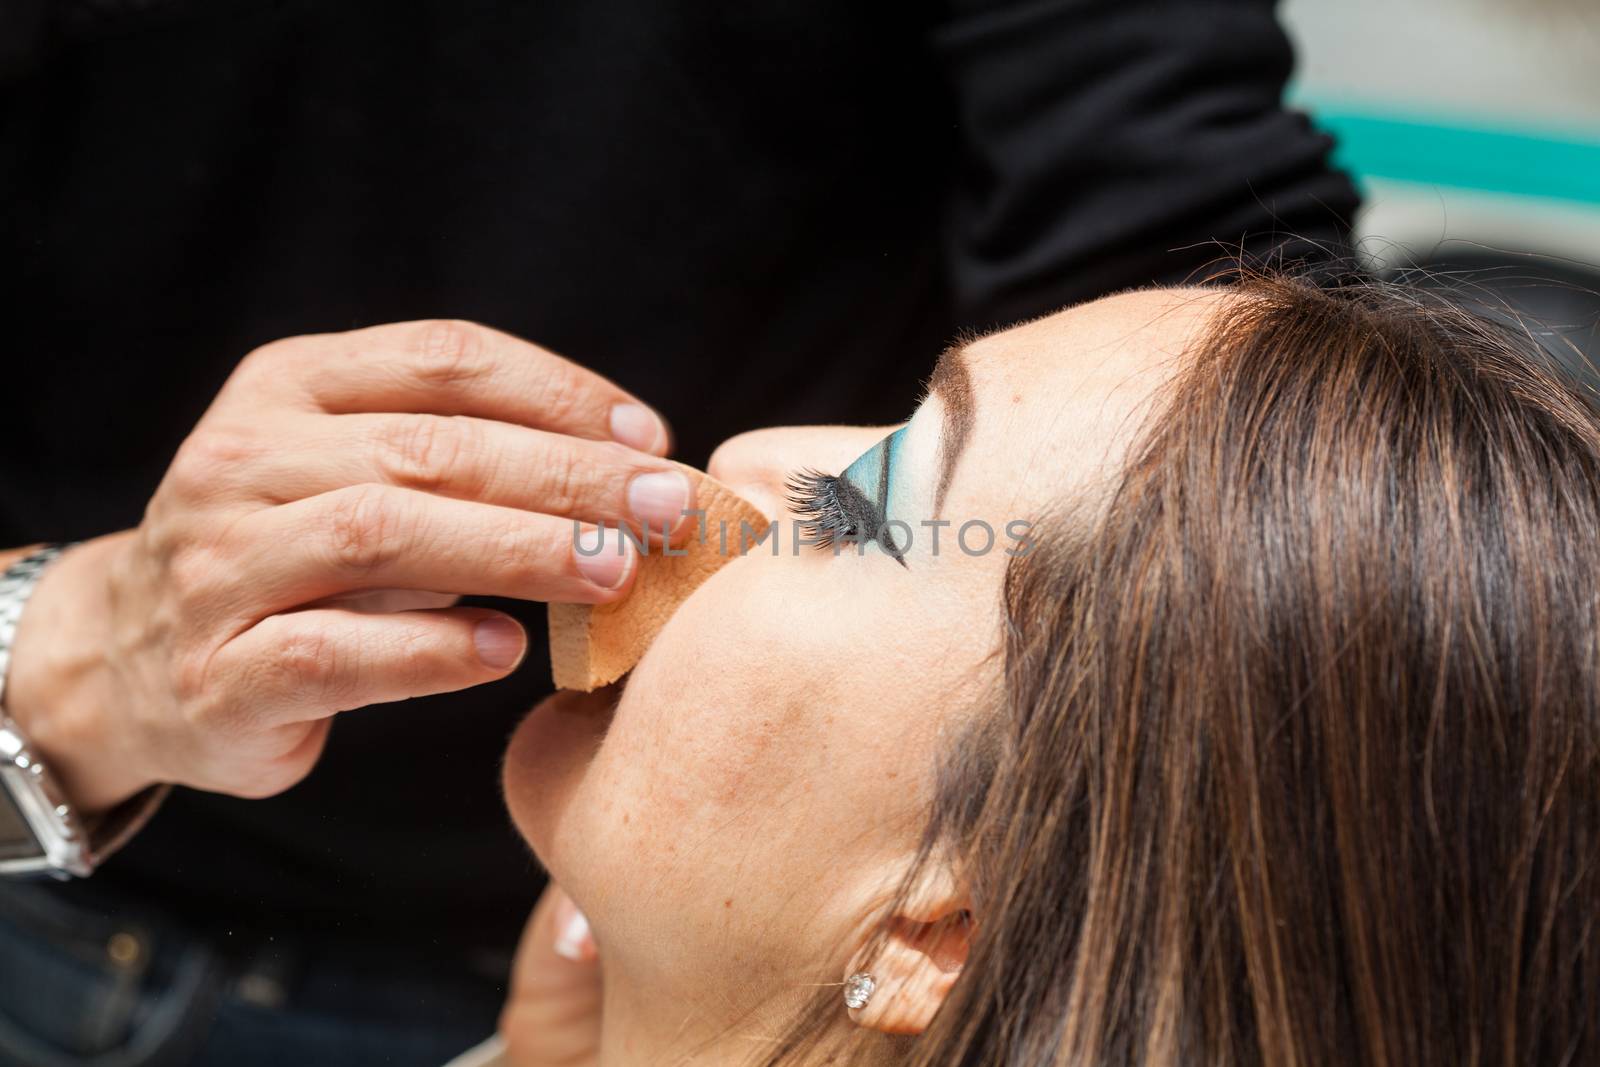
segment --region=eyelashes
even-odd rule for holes
[[[790,474],[786,484],[789,502],[808,541],[818,548],[832,547],[836,554],[842,541],[863,546],[870,541],[878,543],[889,556],[906,566],[905,549],[897,545],[893,527],[906,528],[906,522],[888,519],[892,488],[900,466],[900,459],[909,423],[880,440],[838,475],[829,475],[813,469],[803,469]]]
[[[880,507],[847,479],[806,468],[790,474],[786,481],[788,502],[809,542],[819,549],[833,547],[841,543],[878,542],[890,556],[906,566],[903,552],[895,545]]]
[[[790,474],[786,482],[788,502],[808,540],[814,541],[819,548],[832,546],[840,542],[860,538],[862,529],[871,524],[871,517],[861,505],[868,504],[858,491],[838,477],[812,469],[804,469]]]

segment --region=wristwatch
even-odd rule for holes
[[[32,749],[20,727],[3,711],[4,684],[21,611],[46,567],[71,545],[53,544],[32,553],[0,574],[0,876],[84,877],[143,825],[169,790],[167,786],[153,786],[101,815],[85,819],[75,812],[46,765]]]

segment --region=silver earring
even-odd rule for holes
[[[866,1007],[876,988],[876,982],[872,975],[866,972],[858,972],[847,979],[844,985],[844,999],[847,1009],[858,1010]]]

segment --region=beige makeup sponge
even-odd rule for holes
[[[738,554],[742,521],[758,532],[765,529],[769,520],[759,509],[716,480],[690,468],[684,468],[696,481],[696,507],[705,512],[703,542],[692,529],[686,543],[668,555],[655,543],[640,558],[632,589],[622,600],[605,605],[548,604],[548,617],[552,671],[556,688],[591,691],[614,681],[633,668],[678,606],[704,581]],[[726,529],[726,550],[719,531]]]

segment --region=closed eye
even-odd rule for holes
[[[852,480],[809,469],[793,472],[786,480],[787,499],[808,541],[820,550],[844,543],[862,544],[875,541],[891,556],[907,567],[903,552],[895,543],[885,521],[881,503],[868,497]]]

